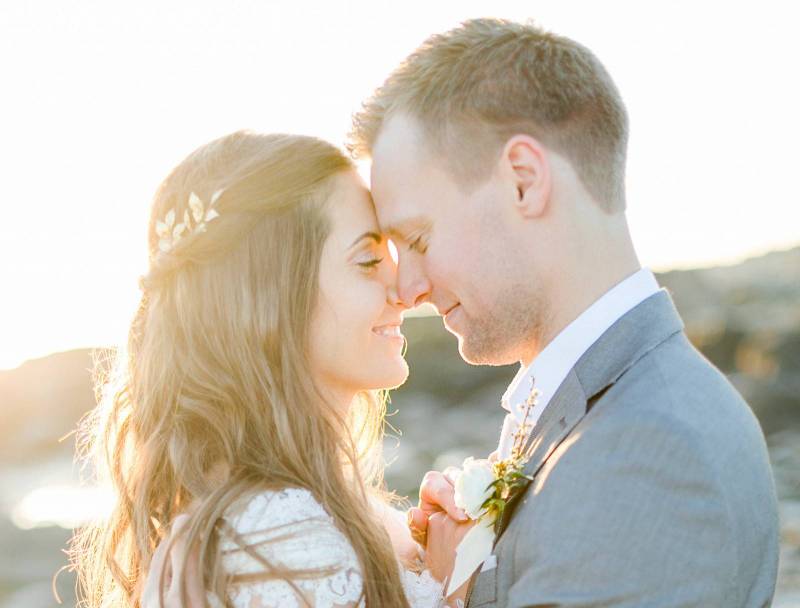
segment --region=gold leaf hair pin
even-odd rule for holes
[[[163,219],[156,222],[156,233],[159,238],[159,251],[165,253],[169,253],[174,249],[179,240],[185,236],[201,233],[207,230],[207,223],[218,217],[219,213],[213,207],[224,190],[219,189],[212,196],[207,209],[202,199],[193,192],[190,193],[188,203],[189,209],[185,210],[181,222],[175,225],[176,215],[175,210],[171,209]]]

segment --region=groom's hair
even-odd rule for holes
[[[427,140],[460,178],[473,183],[488,176],[505,142],[514,134],[527,133],[567,158],[591,196],[608,211],[625,208],[624,178],[628,128],[627,113],[616,86],[599,60],[585,47],[569,39],[549,33],[533,25],[494,19],[468,20],[452,31],[431,36],[390,75],[384,83],[355,116],[348,147],[355,157],[368,157],[384,122],[394,114],[408,114],[421,124]]]

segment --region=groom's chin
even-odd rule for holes
[[[466,334],[458,334],[450,330],[458,339],[458,348],[461,358],[467,363],[471,365],[480,365],[499,366],[519,363],[519,358],[492,340],[488,340],[481,336]]]
[[[505,361],[494,344],[493,340],[487,338],[491,332],[484,328],[482,330],[482,324],[468,318],[463,314],[463,310],[459,308],[458,312],[454,311],[443,318],[444,328],[458,339],[458,348],[461,358],[467,363],[473,365],[502,365],[515,362],[514,360]]]
[[[461,358],[467,363],[471,365],[501,365],[504,363],[497,363],[492,353],[486,352],[485,349],[479,348],[466,337],[458,335],[458,348]]]

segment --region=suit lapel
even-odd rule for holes
[[[556,392],[532,431],[529,444],[533,450],[531,457],[524,469],[525,474],[531,477],[535,476],[556,449],[566,438],[589,410],[587,406],[597,399],[643,356],[671,336],[683,330],[683,324],[668,293],[662,289],[629,311],[605,332],[583,355]],[[520,489],[508,503],[497,525],[496,543],[508,525],[519,500],[526,492],[527,485]]]
[[[590,400],[613,384],[641,358],[673,335],[682,331],[684,326],[671,298],[666,289],[661,289],[628,312],[609,328],[579,360],[574,369],[584,389],[586,398]]]
[[[606,390],[640,359],[667,339],[683,330],[683,324],[667,291],[662,289],[633,308],[608,329],[584,354],[555,393],[536,424],[529,440],[534,452],[524,469],[526,474],[532,477],[537,474],[558,447],[587,413],[592,405],[601,400]],[[508,503],[497,525],[496,544],[509,524],[515,509],[526,492],[527,486],[520,489]],[[478,574],[477,570],[471,579],[467,595],[467,607]]]
[[[526,475],[533,477],[544,464],[552,453],[586,413],[586,400],[583,389],[573,369],[556,392],[534,428],[528,443],[533,454],[523,470]],[[525,492],[525,487],[522,487],[507,504],[497,525],[496,542],[509,523],[517,502]]]

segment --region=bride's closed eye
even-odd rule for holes
[[[357,266],[368,269],[372,269],[382,262],[384,258],[374,258],[370,260],[363,262],[359,262]]]

